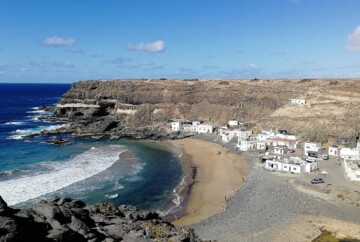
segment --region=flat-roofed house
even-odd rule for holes
[[[304,155],[307,156],[316,157],[320,157],[321,155],[322,146],[321,143],[313,142],[305,142],[304,145]]]

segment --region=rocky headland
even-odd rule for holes
[[[286,129],[304,139],[326,141],[329,137],[338,140],[345,138],[351,139],[360,129],[359,117],[355,112],[360,106],[360,81],[355,79],[343,79],[339,80],[329,79],[291,79],[269,80],[258,79],[246,80],[201,80],[195,79],[181,80],[140,79],[142,80],[113,80],[81,81],[74,83],[69,91],[63,96],[54,110],[54,115],[48,119],[72,122],[70,126],[57,132],[69,132],[75,135],[88,136],[95,138],[107,137],[115,139],[123,137],[142,139],[170,139],[186,137],[187,133],[172,133],[168,122],[173,119],[192,120],[201,120],[223,126],[230,119],[237,119],[254,130],[271,129]],[[293,105],[288,101],[293,98],[306,100],[306,105]]]
[[[191,229],[185,228],[176,228],[168,222],[163,221],[156,212],[144,210],[140,210],[135,207],[124,205],[117,207],[111,203],[101,202],[94,205],[86,205],[83,201],[67,198],[58,198],[51,201],[43,201],[31,208],[25,209],[15,209],[8,207],[5,201],[0,196],[0,241],[8,242],[29,241],[57,241],[61,242],[86,241],[92,242],[101,241],[111,242],[112,241],[183,241],[191,242],[202,241],[195,235]]]

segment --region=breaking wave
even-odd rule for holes
[[[60,128],[67,127],[70,125],[68,124],[63,124],[59,125],[41,126],[35,128],[25,129],[19,129],[15,130],[11,136],[7,137],[7,139],[22,139],[26,137],[26,136],[40,134],[42,130],[43,131],[52,131]]]
[[[119,154],[125,151],[124,146],[118,145],[110,145],[108,146],[91,149],[66,161],[59,161],[43,162],[46,171],[42,173],[37,173],[23,177],[0,182],[0,193],[6,200],[9,205],[13,205],[30,200],[61,189],[93,176],[105,170],[114,164],[119,158]]]

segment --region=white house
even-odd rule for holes
[[[345,158],[344,163],[344,167],[346,175],[350,180],[356,181],[360,181],[360,160],[346,160]]]
[[[263,131],[256,136],[257,140],[263,141],[271,137],[274,137],[275,135],[276,134],[272,131]]]
[[[180,121],[173,121],[172,123],[171,121],[172,131],[180,131],[181,130],[182,122]]]
[[[239,121],[235,120],[230,120],[228,123],[229,126],[238,126],[239,125]]]
[[[275,147],[278,146],[286,146],[290,149],[296,149],[298,141],[296,140],[291,139],[287,139],[276,137],[271,137],[266,140],[267,145]]]
[[[221,130],[220,133],[221,138],[223,142],[228,142],[232,140],[236,135],[236,130]]]
[[[304,155],[309,156],[315,157],[319,157],[321,154],[322,147],[321,143],[311,142],[305,142],[304,145]]]
[[[254,150],[256,145],[256,142],[253,140],[243,140],[239,138],[238,139],[237,149],[243,151],[247,151]]]
[[[317,164],[316,162],[312,163],[308,163],[300,158],[298,157],[290,157],[289,159],[285,158],[284,160],[280,160],[272,159],[266,160],[266,165],[264,166],[268,169],[279,171],[289,172],[297,174],[305,173],[309,173],[314,171],[317,170]]]
[[[214,127],[215,126],[209,125],[204,125],[198,124],[200,125],[195,126],[195,132],[199,134],[213,133]]]
[[[283,155],[287,153],[288,151],[288,147],[284,145],[285,146],[278,146],[274,147],[274,153],[276,154]]]
[[[297,141],[296,136],[292,135],[285,133],[287,134],[281,133],[277,133],[276,136],[277,138],[291,140],[296,141],[296,139]]]
[[[266,150],[267,148],[266,142],[261,141],[257,141],[256,144],[256,149],[259,150]]]
[[[236,136],[240,138],[241,139],[245,139],[249,138],[252,134],[252,131],[250,130],[237,130],[236,132]]]
[[[190,132],[194,133],[196,130],[196,126],[190,125],[183,125],[183,130],[186,132]]]
[[[306,103],[307,102],[303,99],[289,99],[290,103],[296,105],[305,105]]]
[[[330,146],[328,150],[328,154],[331,156],[339,156],[339,147],[337,146]]]
[[[340,156],[342,159],[353,160],[360,160],[360,153],[359,149],[355,148],[343,148],[341,149],[340,150]]]
[[[305,169],[304,165],[300,164],[288,163],[283,161],[277,160],[267,160],[265,166],[265,168],[277,171],[292,172],[290,173],[300,174],[304,172],[305,170]]]

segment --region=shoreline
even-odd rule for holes
[[[177,140],[169,140],[165,142],[182,152],[181,159],[183,163],[183,167],[190,167],[190,175],[194,177],[193,183],[188,183],[186,191],[183,195],[184,198],[182,211],[176,214],[179,218],[172,221],[173,225],[180,226],[194,224],[212,216],[226,211],[226,202],[231,197],[243,186],[243,178],[248,174],[249,166],[244,157],[232,153],[224,147],[214,143],[191,138]],[[185,168],[183,177],[189,177],[189,169]]]

